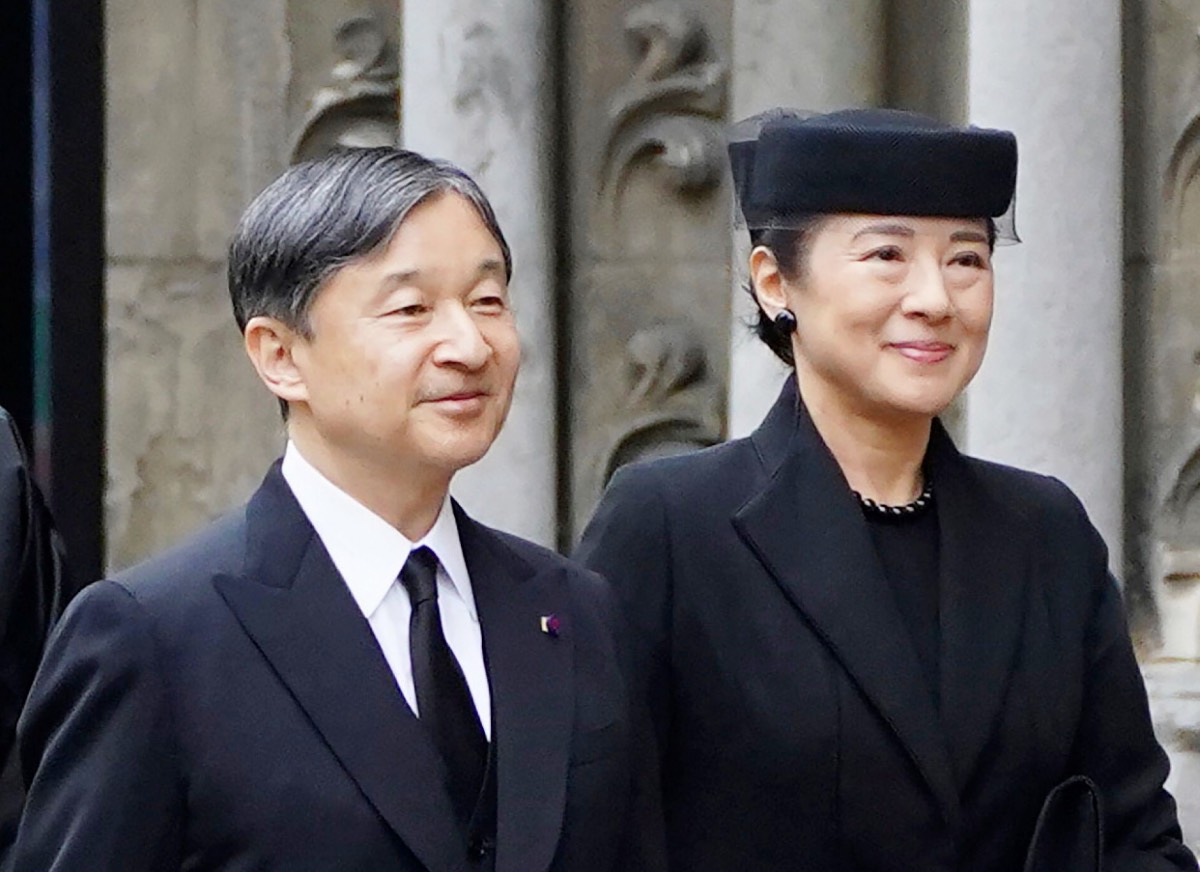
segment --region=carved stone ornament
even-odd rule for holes
[[[575,133],[568,138],[571,229],[567,317],[569,337],[569,535],[577,535],[615,469],[634,460],[673,455],[714,444],[723,438],[729,325],[729,203],[726,181],[725,133],[731,10],[727,0],[583,0],[566,4],[567,55],[576,74],[567,77],[566,119]],[[614,36],[632,49],[625,58],[609,57]]]
[[[724,166],[724,142],[722,131],[727,72],[724,64],[714,59],[705,26],[697,14],[675,2],[658,0],[635,7],[625,18],[625,27],[640,60],[628,83],[613,95],[608,108],[609,133],[602,158],[599,188],[602,198],[615,207],[619,202],[625,178],[637,160],[650,156],[667,170],[667,178],[679,193],[704,193],[719,186]]]
[[[1151,556],[1152,578],[1162,640],[1161,655],[1168,658],[1200,661],[1200,375],[1194,375],[1190,397],[1172,397],[1172,404],[1190,400],[1190,407],[1177,432],[1170,434],[1176,447],[1164,469],[1159,492],[1162,496],[1154,526],[1154,548]],[[1173,276],[1163,273],[1171,294],[1189,294],[1197,277],[1193,263],[1195,253],[1200,250],[1200,106],[1194,106],[1176,137],[1165,170],[1164,201],[1166,256],[1178,261]],[[1192,366],[1200,366],[1200,349],[1192,357]]]
[[[625,406],[629,416],[605,455],[603,483],[622,465],[638,460],[675,455],[717,444],[721,439],[720,419],[711,411],[718,406],[703,342],[689,326],[682,324],[664,324],[641,330],[631,338],[626,347],[628,383]]]
[[[1167,207],[1168,245],[1173,249],[1200,247],[1200,238],[1188,239],[1188,230],[1200,229],[1200,185],[1195,184],[1200,167],[1200,103],[1194,101],[1186,115],[1187,120],[1177,131],[1165,171],[1165,195]],[[1188,89],[1194,91],[1198,84],[1194,79]],[[1197,45],[1200,46],[1200,30],[1196,30]]]
[[[1184,127],[1171,154],[1166,173],[1166,197],[1169,208],[1170,244],[1174,249],[1187,242],[1181,232],[1183,225],[1188,224],[1187,214],[1189,203],[1195,209],[1194,200],[1200,192],[1194,190],[1194,183],[1200,164],[1200,112]]]
[[[1183,449],[1171,465],[1159,520],[1156,560],[1158,581],[1156,595],[1162,632],[1162,656],[1175,659],[1200,660],[1200,378],[1197,378],[1188,421],[1180,440]],[[1196,351],[1194,362],[1200,366],[1200,351]]]
[[[315,92],[292,149],[292,161],[297,162],[321,156],[340,146],[363,147],[397,144],[399,128],[400,73],[396,41],[381,20],[371,15],[351,17],[337,28],[334,41],[339,59],[331,70],[330,84]]]

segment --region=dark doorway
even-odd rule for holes
[[[0,401],[15,417],[33,454],[35,473],[46,493],[68,549],[71,575],[81,582],[100,577],[103,558],[103,437],[104,433],[103,306],[104,247],[103,214],[104,113],[103,4],[55,0],[8,0],[0,6],[0,62],[4,75],[0,98],[9,133],[0,139],[0,205],[5,220],[0,235],[0,262],[5,265],[4,290],[0,294]]]
[[[5,87],[0,89],[0,116],[8,119],[8,133],[0,138],[0,214],[4,215],[0,236],[0,263],[4,264],[4,290],[0,294],[0,405],[7,409],[20,426],[27,442],[32,434],[33,406],[32,333],[33,206],[32,197],[32,98],[32,0],[10,0],[0,6],[0,59]]]

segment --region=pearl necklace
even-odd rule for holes
[[[911,517],[923,512],[933,503],[933,483],[931,477],[925,476],[924,487],[921,493],[911,502],[901,505],[889,505],[880,503],[855,491],[851,491],[859,501],[865,515],[877,518],[892,518]]]

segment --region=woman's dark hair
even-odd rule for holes
[[[821,214],[809,214],[792,217],[787,228],[762,228],[749,230],[751,249],[761,246],[769,250],[773,255],[784,278],[793,283],[803,280],[813,238],[826,216]],[[790,333],[783,332],[759,305],[751,279],[745,288],[755,302],[757,317],[752,327],[758,338],[782,361],[790,367],[795,364]],[[997,233],[995,219],[987,218],[988,247],[994,249]]]
[[[817,214],[794,217],[786,229],[776,228],[750,229],[751,249],[761,246],[769,250],[775,258],[781,273],[789,282],[801,281],[807,267],[807,262],[813,236],[826,216]],[[755,303],[758,315],[752,327],[758,338],[782,361],[790,367],[795,363],[790,334],[781,330],[757,302],[752,278],[745,287]]]

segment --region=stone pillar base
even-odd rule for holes
[[[1200,783],[1200,661],[1158,661],[1145,664],[1143,670],[1157,735],[1171,758],[1172,770],[1166,786],[1177,800],[1185,840],[1194,852],[1200,853],[1200,790],[1195,789]]]

